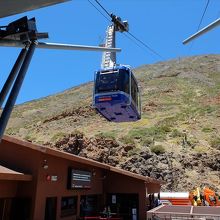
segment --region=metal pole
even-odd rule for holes
[[[19,92],[21,87],[27,71],[36,46],[35,42],[31,42],[21,67],[14,84],[7,101],[4,109],[1,116],[0,121],[0,143],[3,136],[5,128],[6,128],[7,124],[17,98]]]
[[[91,46],[83,45],[65,44],[55,43],[37,42],[39,43],[35,46],[38,48],[43,49],[47,49],[64,50],[72,50],[89,51],[106,51],[115,52],[119,52],[122,50],[119,48],[111,48],[103,47]],[[22,48],[23,47],[23,43],[19,41],[15,40],[2,40],[1,38],[0,42],[0,46],[11,47],[18,47]]]
[[[108,51],[115,52],[119,52],[122,50],[119,48],[109,48],[103,47],[91,46],[79,45],[65,44],[53,43],[49,43],[39,42],[37,46],[37,48],[48,49],[53,49],[68,50],[72,50],[89,51]]]
[[[185,40],[184,39],[183,44],[186,44],[195,39],[203,34],[205,34],[207,32],[220,25],[220,18],[218,19],[202,29]]]
[[[9,91],[16,76],[20,68],[25,56],[27,51],[26,49],[22,49],[12,69],[2,89],[0,95],[0,108],[2,108],[2,105]]]

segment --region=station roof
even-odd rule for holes
[[[40,8],[48,6],[55,4],[61,3],[70,0],[1,0],[0,3],[0,18],[6,17],[12,15],[13,15]]]
[[[72,154],[54,149],[44,146],[36,144],[22,140],[9,136],[5,135],[2,140],[3,145],[4,141],[14,143],[20,146],[21,147],[27,147],[27,148],[42,152],[43,153],[61,158],[77,162],[104,169],[127,176],[144,181],[147,183],[151,183],[158,184],[162,185],[164,182],[160,180],[157,180],[153,178],[147,177],[137,174],[118,168],[102,163],[95,161],[94,160],[82,157]]]
[[[16,171],[0,165],[0,180],[9,180],[26,181],[30,181],[32,180],[32,176],[28,174],[26,174],[19,172]]]

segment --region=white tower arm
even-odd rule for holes
[[[93,46],[81,45],[66,44],[56,43],[38,42],[36,44],[36,48],[45,49],[65,50],[71,50],[90,51],[109,51],[117,53],[115,52],[119,52],[122,50],[119,48],[114,48],[108,47],[110,48],[102,47]],[[1,40],[0,38],[0,46],[5,47],[14,47],[23,48],[24,46],[25,45],[21,42],[17,40]]]

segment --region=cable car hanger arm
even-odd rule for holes
[[[93,46],[82,45],[68,44],[55,43],[43,42],[37,42],[36,47],[37,48],[42,49],[46,49],[65,50],[72,50],[91,51],[99,51],[120,52],[121,50],[121,48],[112,48]],[[0,39],[0,46],[7,47],[12,47],[23,48],[24,46],[24,45],[21,41],[15,40]]]

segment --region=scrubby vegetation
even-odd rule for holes
[[[165,153],[165,148],[161,145],[154,145],[156,146],[151,146],[150,148],[152,152],[158,155],[161,154]]]
[[[67,152],[80,154],[84,156],[138,173],[166,180],[169,184],[165,186],[165,190],[169,190],[169,185],[175,183],[176,190],[188,189],[189,184],[195,183],[200,184],[205,178],[214,187],[220,187],[212,184],[212,176],[216,176],[220,182],[220,161],[218,162],[220,147],[220,71],[219,67],[220,56],[215,55],[184,58],[143,66],[134,70],[141,89],[142,101],[142,119],[136,122],[128,123],[112,123],[105,120],[91,107],[92,99],[92,82],[65,91],[59,94],[30,102],[17,106],[14,110],[6,133],[30,141],[54,147],[59,146],[58,150],[66,150]],[[84,135],[74,135],[74,130]],[[183,180],[180,184],[179,177]]]

